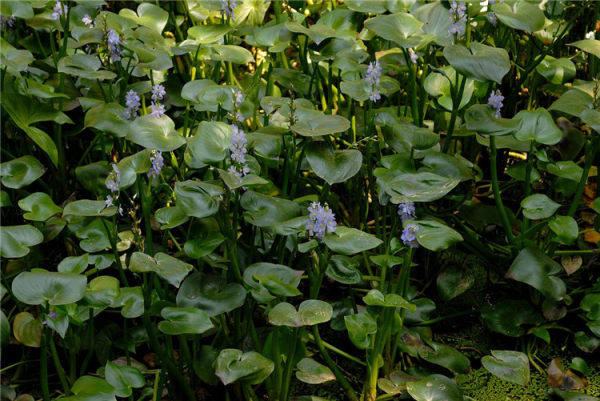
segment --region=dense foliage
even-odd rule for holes
[[[0,317],[3,399],[83,401],[136,400],[373,400],[470,401],[479,384],[468,373],[477,370],[508,386],[528,388],[537,396],[583,401],[596,400],[600,325],[600,207],[598,166],[600,143],[600,42],[594,38],[600,27],[600,5],[595,2],[491,0],[475,2],[396,0],[289,0],[77,1],[3,0],[0,4],[2,31],[0,54],[2,101],[1,212],[2,300]],[[479,330],[484,340],[470,337]]]

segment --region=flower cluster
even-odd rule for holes
[[[486,14],[489,21],[492,25],[496,25],[497,23],[497,15],[493,12],[492,11],[488,11]],[[488,0],[488,10],[490,10],[492,6],[496,3],[496,0]],[[498,0],[499,3],[501,3],[504,1],[502,0]]]
[[[56,2],[53,8],[52,19],[57,20],[62,16],[66,17],[68,11],[68,7],[67,5],[63,5],[61,1],[56,1]]]
[[[221,6],[221,14],[230,17],[235,22],[234,11],[237,6],[236,0],[220,0]]]
[[[94,24],[92,18],[87,14],[86,14],[82,17],[81,21],[89,28],[93,28],[94,26]]]
[[[405,245],[410,246],[408,247],[414,248],[418,247],[418,244],[416,234],[420,229],[419,226],[413,223],[408,223],[404,228],[402,233],[401,238]]]
[[[454,0],[453,0],[451,4],[450,11],[451,16],[450,17],[451,26],[449,30],[449,36],[455,34],[459,37],[461,37],[465,34],[467,20],[466,7],[465,2],[460,2],[458,3]]]
[[[126,98],[126,108],[124,111],[124,118],[129,119],[135,119],[138,115],[138,111],[141,104],[139,95],[133,90],[129,90],[126,95],[125,100]]]
[[[242,177],[248,174],[250,170],[246,163],[247,143],[247,137],[245,132],[241,129],[234,125],[231,125],[232,131],[230,151],[231,151],[231,159],[234,164],[229,168],[229,172],[233,174],[237,177]]]
[[[157,177],[160,173],[164,164],[164,159],[161,151],[154,150],[156,151],[152,151],[152,155],[150,158],[151,166],[148,172],[148,176],[153,177]]]
[[[416,211],[414,203],[409,201],[398,205],[398,213],[401,217],[402,221],[405,225],[402,233],[401,238],[404,244],[412,248],[418,247],[418,243],[416,238],[416,234],[419,230],[419,226],[413,223],[405,224],[407,221],[412,220],[416,218]]]
[[[416,64],[418,60],[419,57],[417,53],[411,48],[410,50],[409,48],[409,53],[410,59],[413,64]]]
[[[312,202],[308,209],[309,213],[308,217],[308,221],[306,224],[306,229],[309,235],[321,239],[327,234],[334,233],[337,225],[335,216],[327,204],[323,206],[318,202]]]
[[[404,202],[406,203],[399,204],[398,207],[398,213],[401,217],[402,222],[404,222],[408,220],[411,220],[416,218],[416,213],[415,206],[413,202]]]
[[[488,105],[489,105],[495,109],[495,116],[499,118],[502,114],[500,112],[503,106],[503,103],[504,97],[499,90],[494,90],[491,94],[488,100]]]
[[[121,55],[120,38],[116,31],[109,29],[107,33],[107,46],[110,56],[111,61],[115,62],[121,60]]]
[[[0,28],[5,28],[3,27],[7,26],[11,28],[14,26],[15,20],[16,20],[14,16],[7,17],[1,16],[0,17]]]
[[[370,92],[369,99],[374,102],[375,102],[381,98],[380,94],[377,87],[379,86],[382,73],[382,68],[378,60],[374,61],[376,63],[370,62],[365,75],[365,80],[370,86]]]
[[[162,100],[166,94],[165,87],[160,84],[155,84],[152,89],[152,93],[151,98],[152,98],[151,111],[151,115],[154,117],[161,117],[165,112],[164,105],[159,102]]]
[[[113,206],[114,201],[118,199],[119,197],[120,176],[120,171],[117,165],[114,162],[112,165],[112,171],[109,176],[106,182],[106,187],[113,193],[118,193],[114,197],[110,194],[106,196],[105,202],[105,206],[108,207]],[[118,211],[121,216],[123,213],[122,207],[119,204]]]
[[[242,113],[240,112],[240,108],[243,103],[245,99],[245,97],[242,91],[238,90],[237,90],[235,91],[234,92],[234,104],[235,112],[231,113],[231,117],[234,121],[238,122],[242,122],[244,121],[244,117]]]

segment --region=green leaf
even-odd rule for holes
[[[76,380],[71,389],[71,390],[75,395],[68,397],[62,397],[57,400],[64,401],[116,401],[115,392],[115,388],[102,378],[91,376],[82,376]]]
[[[405,173],[389,176],[382,174],[384,172],[377,169],[374,175],[378,177],[378,182],[381,181],[385,190],[392,198],[392,203],[400,203],[408,201],[415,202],[430,202],[442,198],[461,182],[460,178],[442,176],[429,172]]]
[[[318,384],[330,381],[336,379],[334,374],[328,367],[321,364],[317,362],[311,358],[304,358],[296,365],[297,369],[296,374],[297,379],[305,383],[312,384]]]
[[[467,109],[464,116],[467,127],[470,130],[476,131],[483,134],[494,135],[505,135],[513,132],[519,126],[519,121],[515,119],[511,119],[499,118],[495,116],[495,112],[489,105],[476,104]]]
[[[453,109],[453,105],[451,89],[450,85],[456,83],[456,71],[451,66],[448,66],[440,68],[440,72],[432,71],[427,77],[424,82],[424,88],[429,94],[437,99],[439,104],[447,110],[450,111]],[[466,79],[462,97],[459,104],[459,110],[469,103],[475,88],[474,81],[470,79]]]
[[[140,25],[150,28],[160,34],[166,26],[169,16],[168,12],[159,6],[149,3],[142,3],[137,8],[137,13],[127,8],[120,9],[119,15],[125,18],[127,18],[135,22]]]
[[[134,272],[154,272],[164,279],[170,284],[178,288],[183,280],[193,268],[193,266],[169,255],[161,252],[157,253],[154,258],[141,252],[134,252],[130,258],[129,269]]]
[[[174,189],[175,195],[178,201],[178,204],[187,215],[199,218],[203,218],[213,215],[218,211],[223,190],[220,186],[205,182],[193,180],[187,180],[189,181],[177,182]]]
[[[301,293],[297,288],[300,283],[302,275],[304,271],[295,270],[283,265],[268,263],[255,263],[245,268],[243,276],[244,282],[250,289],[251,294],[258,302],[267,303],[279,297],[291,297],[301,295]]]
[[[417,401],[464,401],[463,394],[454,381],[444,376],[438,374],[434,374],[418,381],[410,382],[406,382],[406,387],[409,394]]]
[[[101,308],[111,305],[119,295],[120,288],[118,279],[111,276],[98,276],[90,281],[85,292],[84,299],[88,305]]]
[[[502,48],[497,48],[476,42],[472,42],[469,49],[459,44],[451,45],[444,48],[444,56],[456,71],[468,77],[478,81],[486,81],[490,80],[501,84],[502,78],[510,71],[510,62],[507,51]]]
[[[555,388],[551,390],[565,401],[597,401],[597,397],[580,393],[575,391],[566,391],[562,390]]]
[[[323,142],[313,142],[307,146],[306,157],[309,164],[317,176],[323,179],[330,185],[343,182],[351,178],[358,173],[362,165],[362,153],[358,150],[354,149],[340,150],[335,150],[329,145]]]
[[[243,286],[237,283],[229,283],[224,279],[218,276],[209,276],[198,272],[191,275],[184,280],[177,294],[176,301],[178,307],[194,307],[202,310],[212,317],[231,311],[240,307],[245,303],[246,291]]]
[[[187,139],[187,145],[184,157],[186,164],[193,168],[200,168],[204,167],[208,164],[220,162],[226,157],[231,144],[231,127],[223,122],[216,122],[202,121],[199,125],[194,135]]]
[[[45,169],[39,161],[34,157],[30,155],[21,157],[0,164],[0,175],[2,184],[8,188],[19,189],[32,183],[44,174]]]
[[[72,273],[65,273],[51,272],[41,269],[37,269],[30,272],[22,272],[12,281],[12,292],[17,299],[22,302],[31,305],[40,305],[47,301],[51,305],[67,305],[78,301],[83,298],[86,288],[87,280],[86,276]]]
[[[535,288],[548,298],[559,301],[565,297],[566,293],[566,286],[564,282],[555,276],[563,270],[561,266],[537,249],[531,248],[524,248],[519,253],[506,274],[506,277],[528,284]]]
[[[23,217],[28,220],[39,221],[45,221],[54,215],[61,212],[62,208],[58,207],[46,193],[36,192],[18,201],[19,207],[27,213],[24,213]]]
[[[514,134],[517,139],[523,141],[533,141],[548,145],[553,145],[559,142],[562,138],[562,133],[555,123],[550,113],[546,109],[540,108],[532,111],[522,110],[513,118],[519,120],[519,126]]]
[[[454,372],[466,374],[470,368],[470,360],[460,352],[454,348],[445,344],[441,344],[426,340],[428,346],[419,347],[418,354],[419,356],[426,361],[446,368]]]
[[[375,334],[377,331],[377,321],[368,313],[357,313],[344,316],[344,320],[347,331],[348,329],[349,338],[356,347],[360,349],[366,349],[371,347]]]
[[[0,309],[0,346],[2,346],[3,347],[9,343],[11,334],[11,330],[10,323],[4,312]]]
[[[371,94],[371,86],[365,79],[356,79],[354,80],[345,80],[341,82],[340,87],[342,93],[347,94],[355,100],[361,102],[363,102],[369,99]],[[385,75],[380,78],[380,82],[378,88],[379,91],[382,96],[389,96],[397,92],[400,88],[398,81]]]
[[[412,223],[418,225],[419,229],[416,233],[418,243],[425,248],[434,251],[438,251],[447,249],[458,242],[463,241],[462,236],[456,231],[444,224],[436,220],[417,220]]]
[[[63,216],[97,217],[95,216],[108,217],[113,216],[117,212],[117,208],[113,206],[107,208],[104,201],[100,200],[78,200],[69,203],[64,207]]]
[[[350,122],[344,117],[337,115],[326,115],[319,111],[300,108],[296,110],[295,114],[297,118],[297,122],[290,127],[294,133],[307,137],[315,137],[333,134],[346,131],[350,128]]]
[[[135,366],[126,366],[118,365],[108,360],[105,366],[105,376],[106,380],[114,389],[116,395],[120,397],[129,397],[132,393],[132,388],[139,388],[144,387],[146,383],[142,374]]]
[[[204,257],[210,254],[224,242],[226,238],[219,232],[207,232],[204,236],[200,237],[192,238],[184,243],[184,250],[187,255],[192,258],[196,259]]]
[[[408,310],[412,312],[416,312],[416,305],[409,302],[397,294],[391,293],[385,294],[385,295],[376,289],[372,289],[362,298],[366,305],[373,306],[389,307],[398,308],[403,308]]]
[[[346,255],[350,255],[366,251],[377,247],[383,242],[375,236],[354,228],[342,226],[338,226],[334,233],[326,235],[323,240],[326,246],[334,252]]]
[[[33,226],[29,225],[21,225],[17,226],[4,226],[0,227],[0,256],[7,258],[19,258],[24,256],[31,252],[29,248],[42,242],[44,238],[41,232]]]
[[[550,220],[548,224],[549,228],[556,234],[558,241],[564,244],[569,245],[575,241],[579,235],[579,229],[577,223],[575,219],[569,216],[556,216]]]
[[[282,302],[274,306],[269,312],[268,318],[270,323],[277,326],[283,326],[296,327],[316,325],[331,320],[333,309],[329,303],[319,300],[313,299],[302,301],[297,312],[294,306],[286,302]]]
[[[386,40],[392,41],[403,47],[413,47],[413,44],[407,40],[412,35],[419,32],[423,24],[413,16],[407,13],[396,13],[394,14],[382,15],[369,19],[365,23],[365,27],[379,36]]]
[[[343,255],[334,255],[329,259],[326,271],[327,277],[342,284],[357,284],[361,282],[362,278],[360,270],[359,271],[360,262],[350,257]]]
[[[570,46],[574,46],[585,52],[593,55],[596,57],[600,58],[600,40],[590,39],[586,39],[578,41],[568,44]]]
[[[158,327],[161,332],[170,335],[193,334],[201,334],[214,327],[214,326],[207,313],[197,308],[189,307],[185,308],[181,307],[166,307],[161,310],[161,316],[166,320],[159,322]]]
[[[521,207],[523,208],[523,215],[528,218],[533,220],[537,220],[546,218],[550,217],[558,210],[561,205],[553,201],[544,194],[533,194],[524,199],[521,203]]]
[[[513,300],[505,299],[499,301],[494,305],[482,308],[482,315],[489,329],[495,332],[512,337],[521,337],[526,331],[523,325],[535,325],[544,321],[543,317],[532,308],[531,304],[522,300]]]
[[[593,98],[587,93],[578,89],[570,89],[559,97],[548,109],[552,111],[558,111],[567,114],[579,117],[582,112],[593,107]]]
[[[125,137],[128,130],[129,122],[123,118],[124,107],[115,103],[101,103],[87,111],[85,115],[84,124],[85,128],[95,128],[103,132],[106,132],[114,135],[118,137]]]
[[[16,340],[23,345],[30,347],[40,347],[40,344],[42,332],[42,324],[40,320],[35,318],[30,312],[20,312],[14,317],[13,324],[13,333]]]
[[[536,67],[536,71],[551,83],[559,85],[575,77],[576,73],[576,68],[574,63],[568,58],[562,58],[556,59],[551,56],[546,56],[542,62]]]
[[[514,29],[526,31],[532,33],[540,30],[544,27],[546,19],[543,12],[538,5],[529,2],[515,1],[516,2],[497,3],[492,6],[492,10],[497,16],[502,23]]]
[[[148,149],[158,150],[164,152],[169,152],[179,148],[186,143],[185,139],[175,131],[175,124],[168,116],[164,115],[158,118],[150,115],[145,115],[135,119],[129,124],[129,128],[127,132],[127,138],[133,142]]]
[[[242,196],[240,200],[240,204],[245,210],[244,217],[246,221],[258,227],[271,227],[277,224],[282,223],[300,215],[301,213],[301,207],[295,202],[281,198],[264,195],[248,190]]]
[[[274,370],[274,363],[257,352],[252,351],[244,353],[243,351],[235,349],[223,349],[219,354],[216,361],[216,368],[215,373],[224,385],[227,385],[239,381],[251,385],[258,384],[265,380]]]
[[[90,54],[78,53],[63,57],[58,61],[58,72],[59,72],[91,80],[111,80],[116,77],[116,73],[102,69],[101,70],[102,64],[98,57]]]
[[[580,181],[583,169],[574,162],[570,160],[568,161],[560,161],[547,165],[546,168],[550,173],[559,177],[571,180],[576,182]]]
[[[443,301],[448,301],[460,295],[472,287],[475,281],[474,276],[460,267],[452,265],[447,268],[438,274],[436,281],[438,291]]]
[[[491,373],[504,380],[524,386],[529,383],[530,377],[529,358],[523,353],[515,351],[507,351],[491,350],[491,356],[486,355],[481,360],[483,367]]]
[[[209,25],[197,25],[192,27],[188,29],[188,39],[193,39],[196,43],[201,44],[205,44],[214,43],[219,41],[228,33],[233,29],[231,26],[223,24],[211,24]]]
[[[170,229],[174,228],[182,224],[186,223],[189,219],[189,217],[184,210],[183,207],[178,204],[172,207],[166,207],[158,209],[155,213],[155,220],[161,224],[161,230]]]
[[[126,318],[136,318],[141,316],[144,312],[144,301],[141,287],[124,287],[120,289],[119,296],[116,298],[111,306],[115,308],[122,307],[121,311],[121,315]]]

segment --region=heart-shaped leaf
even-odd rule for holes
[[[246,291],[240,284],[234,283],[228,283],[219,276],[210,276],[199,273],[194,273],[184,280],[177,294],[176,302],[178,307],[194,307],[203,310],[211,317],[234,310],[243,305],[246,295]]]
[[[188,139],[188,141],[184,157],[187,164],[193,168],[201,168],[208,164],[222,161],[226,156],[231,144],[231,127],[224,123],[220,122],[214,122],[203,121],[199,125],[194,135]]]
[[[172,285],[178,288],[183,280],[193,268],[193,266],[169,255],[164,253],[157,253],[154,258],[141,252],[134,252],[130,258],[129,269],[134,272],[154,272],[164,279]]]
[[[534,220],[542,219],[550,217],[556,212],[561,205],[551,200],[547,195],[543,194],[533,194],[524,199],[521,203],[521,207],[523,208],[523,215],[528,218]]]
[[[524,248],[519,253],[506,274],[506,277],[528,284],[535,288],[548,298],[558,301],[563,299],[566,294],[566,284],[559,278],[555,276],[562,271],[562,267],[556,262],[537,249],[531,248]]]
[[[245,219],[250,223],[258,227],[270,227],[289,220],[301,214],[301,207],[295,202],[280,198],[263,195],[249,190],[241,197],[240,202],[241,206],[247,211],[244,214]]]
[[[79,200],[68,203],[63,210],[63,216],[72,216],[89,217],[104,216],[108,217],[112,216],[117,212],[117,208],[115,206],[107,207],[104,201],[100,200]]]
[[[349,227],[342,226],[338,226],[334,233],[326,235],[324,238],[324,242],[328,248],[335,252],[346,255],[351,255],[375,248],[383,242],[376,237],[360,230]]]
[[[357,313],[344,316],[345,325],[348,331],[349,338],[356,347],[360,349],[364,349],[369,348],[372,344],[374,336],[377,331],[377,321],[368,313]]]
[[[407,382],[406,386],[409,394],[417,401],[463,401],[464,399],[462,392],[458,387],[454,381],[444,376],[437,374],[428,376],[421,380],[413,382]]]
[[[326,270],[326,275],[333,280],[334,280],[343,284],[356,284],[361,282],[362,278],[360,270],[359,271],[360,262],[350,257],[343,255],[333,255],[329,260],[328,266]]]
[[[310,137],[315,137],[334,134],[340,132],[344,132],[350,128],[350,122],[344,117],[337,115],[325,115],[319,111],[300,108],[296,110],[296,114],[297,122],[290,127],[292,131],[299,135]]]
[[[161,316],[166,320],[159,322],[158,327],[161,332],[170,335],[193,334],[201,334],[214,327],[207,313],[199,309],[191,307],[186,308],[178,307],[166,307],[161,310]]]
[[[482,315],[489,329],[495,332],[512,337],[519,337],[526,332],[524,325],[535,325],[544,321],[543,317],[537,312],[533,308],[530,303],[522,300],[512,300],[504,299],[491,306],[482,308]]]
[[[265,303],[274,300],[277,296],[284,297],[291,297],[301,295],[301,293],[297,288],[300,283],[301,277],[304,271],[295,270],[283,265],[268,263],[256,263],[247,267],[244,271],[244,282],[250,289],[251,294],[257,301]]]
[[[317,176],[323,179],[331,185],[338,183],[344,182],[354,176],[360,170],[362,163],[362,155],[360,151],[355,149],[339,150],[335,150],[330,146],[322,142],[313,142],[308,147],[306,151],[306,157],[309,164]]]
[[[42,242],[44,238],[41,232],[33,226],[29,225],[20,225],[18,226],[2,226],[0,230],[0,256],[7,258],[19,258],[27,255],[30,251],[30,247],[34,246]]]
[[[27,212],[23,216],[26,220],[41,221],[45,221],[55,214],[59,213],[63,210],[55,204],[48,194],[41,192],[36,192],[18,201],[18,204],[21,209]]]
[[[235,349],[223,349],[219,354],[216,361],[216,366],[215,373],[224,385],[227,385],[238,381],[252,385],[260,383],[270,375],[274,369],[274,363],[257,352],[252,351],[244,353],[243,351]]]
[[[132,393],[132,388],[140,388],[146,385],[143,375],[135,366],[126,366],[118,365],[108,360],[105,367],[105,376],[106,380],[114,389],[116,395],[120,397],[129,397]]]
[[[492,6],[492,10],[503,24],[515,29],[526,31],[532,33],[542,29],[544,26],[546,20],[543,12],[537,4],[526,2],[517,1],[509,3],[498,2]]]
[[[101,70],[102,64],[99,58],[90,54],[78,53],[60,58],[58,65],[58,72],[64,73],[91,80],[109,80],[116,77],[116,73],[102,69]]]
[[[21,312],[14,317],[13,324],[13,333],[17,341],[22,344],[29,347],[39,347],[42,333],[42,324],[40,320],[35,318],[30,312]]]
[[[427,220],[420,220],[412,222],[418,225],[419,229],[416,233],[418,243],[425,248],[434,251],[438,251],[446,249],[458,242],[463,241],[462,236],[456,231],[444,224],[436,220],[429,219]]]
[[[88,305],[101,308],[106,307],[112,304],[118,296],[120,288],[118,279],[111,276],[98,276],[90,281],[84,295],[84,300]]]
[[[410,14],[406,13],[394,13],[396,14],[381,15],[374,18],[370,19],[365,22],[365,27],[379,36],[386,40],[392,41],[403,47],[414,47],[406,40],[412,35],[418,32],[423,25],[423,23]]]
[[[528,384],[530,379],[529,358],[523,353],[515,351],[507,351],[491,350],[491,356],[486,355],[481,360],[483,367],[491,373],[499,377],[504,380],[524,386]]]
[[[145,115],[135,119],[129,124],[129,128],[127,132],[127,138],[137,144],[146,148],[167,152],[175,150],[184,145],[186,141],[180,134],[175,131],[175,124],[168,116],[164,115],[160,117],[154,117],[150,115]]]
[[[391,307],[398,308],[403,308],[408,310],[412,312],[416,312],[416,305],[413,304],[407,301],[399,295],[394,293],[384,294],[380,291],[376,289],[372,289],[362,298],[366,305],[372,306]]]
[[[286,302],[282,302],[274,306],[269,312],[269,322],[274,325],[281,326],[297,327],[314,325],[326,322],[331,319],[333,312],[332,306],[328,303],[320,300],[312,299],[301,302],[297,312],[294,306]]]
[[[317,362],[311,358],[304,358],[296,365],[297,369],[296,374],[297,379],[305,383],[312,384],[318,384],[322,383],[336,379],[334,374],[328,367],[321,364]]]
[[[179,204],[184,212],[189,216],[200,218],[208,217],[215,214],[218,210],[223,190],[220,186],[200,181],[187,180],[189,181],[176,182],[174,191]]]
[[[541,108],[532,111],[522,110],[513,118],[519,121],[519,126],[514,134],[517,139],[523,141],[533,141],[548,145],[553,145],[559,142],[562,137],[562,133],[555,123],[549,112],[546,109]]]
[[[37,269],[30,272],[22,272],[12,281],[12,292],[17,299],[22,302],[31,305],[40,305],[47,301],[51,305],[67,305],[78,301],[84,296],[86,288],[87,280],[86,276],[72,273],[65,273],[51,272],[40,269]]]
[[[0,175],[2,184],[8,188],[19,189],[32,183],[44,174],[45,170],[41,163],[34,157],[29,155],[18,158],[0,164]]]
[[[579,234],[579,229],[577,223],[575,219],[569,216],[556,216],[549,221],[548,225],[551,230],[555,233],[558,241],[564,244],[568,245],[573,243],[577,238]]]
[[[486,81],[490,80],[501,84],[502,78],[510,71],[510,63],[507,51],[502,48],[497,48],[476,42],[472,42],[469,48],[459,44],[451,45],[444,48],[444,56],[455,70],[466,76],[479,81]]]

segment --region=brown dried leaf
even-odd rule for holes
[[[582,257],[577,255],[573,255],[575,256],[563,256],[561,259],[561,263],[567,274],[568,275],[570,275],[577,271],[582,265]]]

